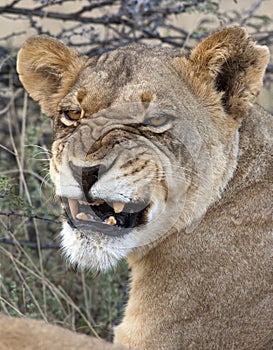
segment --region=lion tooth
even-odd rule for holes
[[[88,202],[83,200],[79,200],[78,203],[82,205],[89,205],[89,203]]]
[[[109,216],[105,221],[106,224],[111,225],[115,225],[117,222],[114,216]]]
[[[89,203],[91,206],[98,206],[104,203],[104,200],[96,200],[95,202]]]
[[[114,202],[113,204],[113,208],[115,213],[119,213],[122,212],[125,206],[125,203],[119,202]]]
[[[71,214],[73,218],[73,220],[76,216],[78,212],[78,201],[76,199],[68,198],[68,202]]]
[[[76,219],[80,220],[91,221],[92,221],[93,217],[92,219],[92,216],[87,214],[83,212],[81,212],[76,215]]]

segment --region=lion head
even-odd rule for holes
[[[234,27],[221,30],[211,35],[195,48],[187,58],[180,50],[133,45],[107,52],[98,57],[87,58],[54,39],[42,36],[33,37],[28,40],[18,54],[18,70],[22,83],[33,99],[39,102],[42,111],[54,120],[54,138],[50,168],[51,177],[64,210],[65,218],[61,235],[64,252],[71,262],[83,267],[105,270],[116,264],[118,260],[129,255],[140,258],[152,246],[174,231],[188,230],[200,220],[210,205],[220,197],[236,167],[239,137],[238,130],[261,86],[264,70],[268,60],[268,48],[256,45],[243,29]]]

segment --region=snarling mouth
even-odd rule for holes
[[[145,211],[149,208],[149,203],[129,203],[115,202],[110,205],[102,200],[96,200],[92,202],[87,202],[69,198],[61,198],[65,206],[65,215],[70,226],[74,228],[79,228],[90,231],[91,234],[93,230],[112,235],[118,235],[130,232],[135,227],[145,224],[146,220]]]

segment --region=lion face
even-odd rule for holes
[[[181,53],[167,49],[154,49],[136,45],[112,51],[91,59],[79,55],[56,40],[43,37],[34,37],[27,42],[19,54],[18,69],[22,82],[33,98],[40,102],[42,110],[54,119],[54,138],[50,168],[51,177],[64,210],[65,218],[61,235],[64,252],[71,262],[83,267],[103,270],[115,265],[117,261],[129,254],[140,254],[173,231],[189,229],[197,223],[210,205],[218,198],[231,177],[236,166],[238,142],[238,129],[242,118],[247,112],[249,102],[239,103],[229,98],[233,81],[224,79],[226,59],[221,61],[223,53],[219,54],[218,61],[209,54],[205,65],[205,58],[192,60],[181,57]],[[256,59],[267,61],[267,52],[248,41],[244,50],[261,51]],[[257,89],[257,83],[245,88],[243,97],[253,95]],[[232,61],[238,53],[235,46],[229,53]],[[199,49],[204,51],[204,46],[213,44],[204,42]],[[41,59],[41,52],[48,52],[45,58]],[[242,37],[246,36],[245,32],[237,29]],[[247,80],[247,69],[241,78]],[[215,65],[215,77],[212,69],[209,64]],[[190,57],[198,56],[198,49]],[[205,75],[208,69],[211,76]]]
[[[107,96],[103,101],[101,96],[95,96],[93,82],[97,80],[96,87],[97,91],[105,91],[113,78],[106,68],[105,61],[114,59],[110,55],[116,55],[115,62],[123,55],[118,52],[112,52],[107,59],[103,55],[93,67],[89,67],[80,74],[79,81],[71,92],[63,98],[59,104],[59,118],[55,118],[55,140],[53,144],[53,156],[51,162],[51,177],[55,185],[56,193],[61,199],[67,221],[62,232],[63,245],[71,260],[79,263],[78,256],[83,256],[81,265],[94,266],[94,260],[98,255],[98,266],[104,259],[107,268],[136,248],[150,244],[165,234],[182,220],[186,224],[192,214],[197,189],[198,170],[193,159],[192,149],[187,138],[192,134],[191,140],[196,139],[196,149],[202,145],[197,130],[193,131],[193,125],[187,126],[190,122],[185,116],[186,110],[183,104],[176,106],[172,103],[178,92],[164,84],[164,78],[157,81],[158,88],[148,81],[152,78],[148,72],[141,72],[146,78],[141,80],[141,75],[129,81],[124,77],[125,82],[119,82],[116,100]],[[137,47],[125,53],[127,60],[134,60],[134,65],[140,65],[136,58],[141,47]],[[191,206],[184,202],[187,194],[191,193]],[[94,102],[104,107],[93,113]],[[161,71],[165,70],[165,74],[170,74],[171,67],[162,66]],[[185,213],[182,218],[181,207]],[[128,76],[132,76],[131,72],[127,71]],[[194,173],[196,180],[191,177]]]

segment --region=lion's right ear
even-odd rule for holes
[[[180,63],[186,79],[188,83],[199,98],[211,109],[213,113],[221,106],[225,113],[226,113],[234,119],[240,121],[247,113],[249,108],[253,103],[261,88],[264,74],[269,58],[269,51],[267,47],[256,44],[252,37],[248,34],[244,28],[236,27],[229,27],[220,30],[212,34],[205,39],[193,50],[188,58],[176,59],[176,63]]]
[[[26,41],[26,42],[19,52],[17,59],[17,70],[21,81],[25,88],[33,99],[39,102],[43,113],[52,116],[56,110],[56,105],[65,94],[77,78],[79,73],[85,65],[88,58],[84,56],[80,56],[76,51],[69,48],[57,40],[43,36],[34,36]]]

